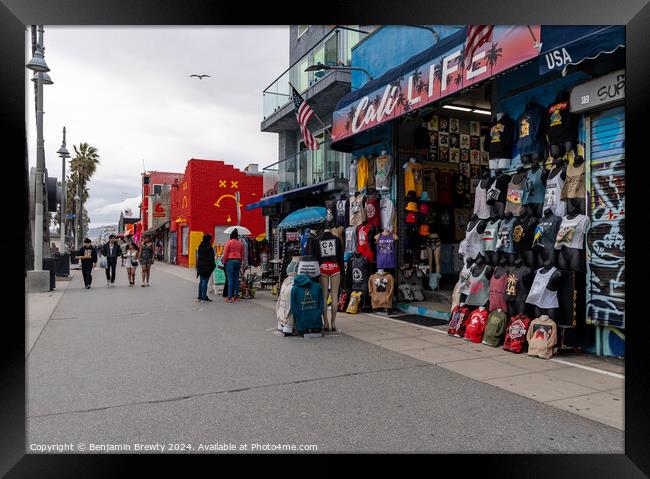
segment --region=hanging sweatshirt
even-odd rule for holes
[[[294,325],[293,317],[291,313],[291,294],[295,277],[293,274],[286,278],[283,282],[278,296],[278,300],[276,304],[276,316],[278,323],[278,329],[285,333],[292,333]]]
[[[322,328],[322,316],[324,305],[322,289],[319,284],[313,281],[306,275],[297,275],[294,279],[294,283],[291,292],[291,312],[294,318],[296,330],[300,333],[313,329]]]

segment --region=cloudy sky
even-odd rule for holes
[[[117,223],[121,209],[130,207],[135,212],[140,201],[140,174],[144,164],[147,170],[183,171],[189,158],[220,159],[241,168],[250,163],[258,163],[260,168],[277,160],[277,134],[259,132],[262,115],[262,91],[289,66],[289,27],[145,27],[44,27],[45,56],[54,84],[44,87],[44,131],[46,164],[51,176],[61,177],[61,163],[55,152],[60,148],[62,127],[66,125],[68,150],[74,155],[72,146],[85,141],[99,150],[100,164],[90,184],[90,195],[87,207],[93,226]],[[33,85],[27,81],[27,119],[30,165],[34,165],[36,146]],[[188,77],[194,73],[212,75],[202,80]],[[27,31],[27,55],[31,55],[31,34]]]

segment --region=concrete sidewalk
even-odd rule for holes
[[[469,342],[446,334],[447,327],[426,327],[372,314],[353,314],[337,313],[337,325],[343,333],[389,350],[436,365],[464,376],[493,386],[619,429],[624,431],[624,360],[584,354],[574,354],[556,357],[549,360],[511,353],[502,349]],[[275,298],[267,291],[259,291],[253,302],[275,310]]]

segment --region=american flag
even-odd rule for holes
[[[296,115],[305,144],[308,150],[319,150],[319,144],[307,127],[309,121],[314,112],[304,99],[300,95],[293,86],[291,86],[292,92],[292,98],[294,105]]]
[[[471,62],[475,50],[487,42],[491,41],[494,25],[468,25],[465,47],[465,58]]]

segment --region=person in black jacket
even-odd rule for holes
[[[94,247],[93,247],[89,238],[85,238],[82,247],[77,254],[77,258],[81,260],[81,266],[85,288],[90,289],[92,281],[92,271],[96,265],[97,261],[97,253]]]
[[[199,284],[197,302],[213,301],[207,297],[207,293],[208,281],[216,266],[215,259],[215,254],[211,244],[212,236],[208,234],[205,234],[197,250],[197,258],[196,265],[197,275],[200,279]]]
[[[109,238],[109,242],[104,245],[101,251],[102,255],[107,259],[106,272],[106,282],[107,286],[114,287],[116,272],[117,260],[121,257],[122,253],[121,247],[117,242],[117,237],[112,233]]]

